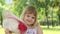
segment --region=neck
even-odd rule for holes
[[[27,25],[28,28],[32,28],[33,30],[34,26],[32,25]]]

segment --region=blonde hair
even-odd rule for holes
[[[33,14],[35,16],[35,20],[33,25],[37,25],[37,11],[34,6],[27,6],[23,11],[21,17],[22,15],[21,19],[24,20],[25,13],[26,14]]]

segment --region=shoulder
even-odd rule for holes
[[[38,34],[43,34],[42,28],[39,26],[37,28]]]

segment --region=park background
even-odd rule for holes
[[[3,19],[2,16],[2,11],[5,9],[10,9],[12,13],[14,13],[17,17],[21,17],[20,16],[24,8],[29,5],[34,5],[32,6],[36,7],[36,9],[38,12],[38,25],[39,23],[43,31],[43,34],[60,34],[60,0],[0,0],[0,34],[5,34],[4,29],[2,26]]]

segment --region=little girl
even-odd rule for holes
[[[37,12],[35,8],[36,7],[31,6],[27,6],[23,11],[22,15],[22,19],[26,25],[27,26],[27,30],[24,32],[21,33],[25,34],[43,34],[42,29],[41,29],[39,25],[38,27],[37,20]],[[18,26],[18,28],[19,28],[19,27]]]
[[[21,17],[22,15],[22,21],[23,23],[20,22],[21,20],[12,14],[8,11],[7,15],[4,15],[5,12],[3,12],[3,15],[6,17],[8,16],[9,18],[10,19],[6,18],[4,18],[5,20],[3,22],[3,26],[6,30],[7,33],[5,34],[11,34],[11,32],[14,32],[16,34],[43,34],[42,29],[38,26],[37,21],[37,12],[35,8],[36,7],[31,6],[27,6],[23,11]],[[11,18],[12,15],[12,20]],[[8,14],[9,14],[10,15],[8,15]]]

